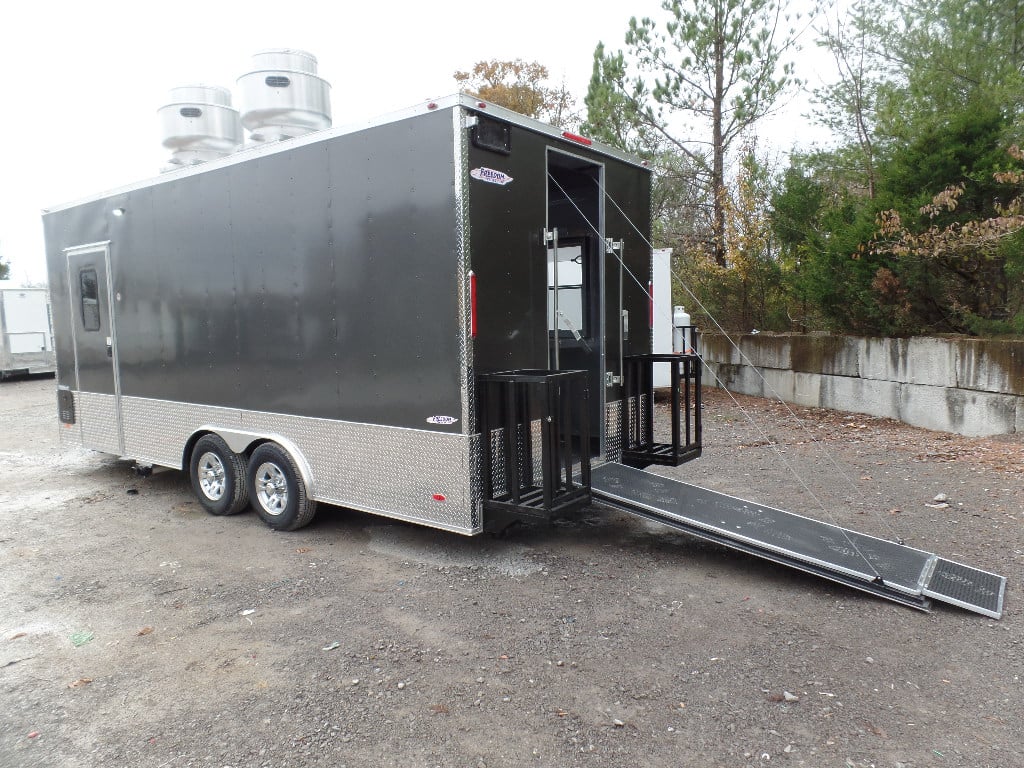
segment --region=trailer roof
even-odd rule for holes
[[[461,93],[434,100],[425,101],[413,106],[367,120],[322,130],[292,139],[245,147],[227,156],[200,164],[173,170],[83,198],[44,208],[43,214],[53,213],[86,203],[183,178],[243,162],[255,158],[287,151],[297,147],[317,143],[438,110],[461,108],[492,117],[551,137],[577,148],[581,147],[641,168],[647,169],[647,162],[610,145],[580,136],[489,102]]]

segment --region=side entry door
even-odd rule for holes
[[[83,446],[101,451],[121,454],[123,447],[115,321],[113,309],[109,245],[104,243],[67,249],[70,308],[74,351],[75,378],[78,402],[77,417],[81,425]]]

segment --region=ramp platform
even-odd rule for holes
[[[776,562],[927,612],[931,598],[997,619],[1002,616],[1006,578],[950,561],[927,552],[664,477],[616,463],[607,463],[592,470],[592,493],[595,500],[627,512],[761,558]]]

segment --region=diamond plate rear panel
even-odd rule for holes
[[[122,402],[126,441],[125,454],[160,465],[182,468],[182,451],[192,433],[204,426],[284,438],[292,443],[308,464],[312,480],[312,494],[317,500],[466,534],[479,533],[481,525],[472,473],[471,438],[465,435],[425,431],[147,399],[124,397]]]
[[[81,447],[116,454],[121,454],[120,437],[118,433],[118,418],[116,406],[116,399],[114,395],[83,392],[77,392],[75,402],[78,420],[81,425]]]
[[[1005,577],[980,570],[941,558],[937,558],[932,576],[924,590],[924,594],[937,600],[959,606],[997,619],[1001,618],[1006,584]]]
[[[525,474],[526,435],[520,424],[516,441],[517,460],[521,469],[526,485],[542,486],[543,469],[541,435],[542,424],[539,418],[530,422],[530,439],[532,447],[530,474]],[[505,469],[504,428],[498,428],[491,431],[490,441],[491,455],[491,475],[492,491],[495,497],[501,496],[510,491],[506,486]]]
[[[622,453],[621,438],[621,401],[612,401],[605,404],[605,450],[604,455],[607,461],[616,462],[620,461]]]

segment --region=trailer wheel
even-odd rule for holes
[[[275,443],[264,443],[254,450],[249,460],[247,478],[248,489],[258,514],[267,525],[276,530],[289,531],[299,529],[311,522],[316,512],[317,503],[308,497],[306,489],[294,460],[289,453]]]
[[[190,475],[193,489],[200,503],[208,513],[215,515],[234,515],[246,509],[249,503],[244,459],[232,451],[221,437],[215,434],[206,434],[197,441],[191,455],[190,464]]]

